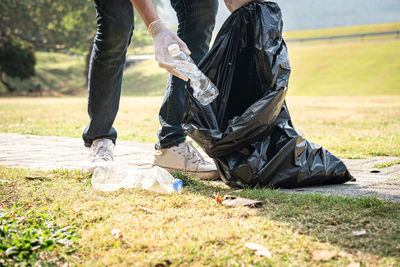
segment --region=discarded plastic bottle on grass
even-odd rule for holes
[[[191,58],[182,52],[177,44],[173,44],[168,47],[169,53],[174,60],[177,65],[176,69],[186,75],[190,80],[190,84],[193,89],[193,96],[203,105],[207,105],[214,101],[217,96],[218,96],[219,92],[215,85],[201,72]]]
[[[183,188],[183,183],[181,179],[176,179],[166,170],[156,166],[154,166],[142,181],[142,188],[144,189],[153,191],[161,193],[171,193],[174,191],[179,191]]]
[[[123,188],[128,188],[126,189],[135,188],[149,190],[161,193],[171,193],[174,191],[180,191],[183,186],[182,180],[176,179],[169,173],[165,170],[156,166],[149,170],[137,169],[123,169],[114,163],[110,163],[106,164],[98,165],[93,173],[91,182],[94,188],[101,191],[114,191]]]
[[[115,163],[105,163],[97,165],[93,173],[91,180],[92,186],[96,189],[102,191],[114,191],[119,189],[125,186],[126,182],[125,181],[127,174],[125,171],[119,170]]]

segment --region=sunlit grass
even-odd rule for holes
[[[46,173],[32,172],[28,170],[0,167],[0,179],[12,181],[9,183],[0,183],[0,193],[9,195],[8,199],[2,202],[3,210],[11,210],[14,203],[29,203],[30,209],[44,211],[52,215],[55,223],[59,225],[73,225],[78,230],[79,236],[75,250],[67,254],[59,254],[58,250],[49,255],[59,262],[65,261],[86,266],[99,265],[137,265],[144,266],[160,264],[208,266],[234,266],[238,265],[253,266],[321,265],[326,266],[344,266],[352,262],[359,262],[363,265],[395,265],[400,263],[399,238],[399,204],[382,201],[375,198],[350,198],[318,195],[314,194],[287,194],[278,190],[260,189],[236,191],[225,186],[204,181],[198,181],[186,176],[178,176],[186,181],[182,192],[168,195],[133,189],[106,193],[94,191],[87,179],[78,171],[69,171],[57,170]],[[218,191],[220,195],[231,194],[264,201],[264,205],[256,210],[243,207],[229,208],[223,206],[215,201],[215,195]],[[268,248],[272,255],[271,259],[257,256],[243,245],[248,242],[255,242]],[[325,262],[312,261],[310,251],[319,249],[333,251],[335,256]],[[366,230],[367,234],[360,237],[354,237],[353,231]],[[123,234],[118,238],[114,237],[111,232],[116,228]],[[24,177],[37,177],[28,179]]]
[[[395,23],[377,24],[368,25],[364,25],[343,27],[323,29],[312,30],[290,31],[284,33],[284,38],[288,39],[311,38],[332,36],[339,35],[345,35],[358,34],[380,32],[387,32],[400,30],[400,22]]]
[[[353,158],[384,155],[389,156],[400,156],[400,96],[379,96],[339,97],[296,97],[292,96],[287,99],[289,109],[295,126],[303,131],[308,139],[324,146],[340,157]],[[88,122],[86,98],[2,98],[0,102],[0,131],[5,132],[41,135],[52,135],[76,137],[80,138],[83,130]],[[156,133],[159,129],[158,114],[161,103],[163,97],[122,97],[119,111],[115,124],[120,140],[129,140],[153,143],[157,140]]]
[[[400,40],[391,40],[389,41],[377,41],[325,44],[303,45],[288,44],[289,54],[292,67],[292,72],[289,85],[290,86],[289,95],[336,96],[345,95],[351,96],[370,95],[400,95],[400,66]]]

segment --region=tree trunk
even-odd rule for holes
[[[0,82],[6,87],[8,92],[15,92],[16,90],[15,88],[10,85],[10,84],[6,82],[6,74],[3,72],[1,72],[0,75]]]

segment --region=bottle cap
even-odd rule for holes
[[[174,191],[178,191],[182,190],[183,186],[183,181],[180,179],[174,179],[173,182],[173,187]]]
[[[168,51],[171,56],[173,56],[179,53],[180,52],[180,48],[178,44],[173,44],[169,46],[168,47]]]

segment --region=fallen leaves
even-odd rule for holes
[[[112,229],[111,233],[113,237],[119,239],[123,238],[123,234],[121,230],[116,228],[117,229]]]
[[[258,207],[262,206],[263,202],[261,201],[251,199],[243,198],[235,196],[230,195],[226,195],[223,197],[220,196],[219,193],[217,193],[215,198],[216,202],[222,204],[222,205],[231,207],[244,206],[252,208]]]
[[[149,214],[153,214],[158,212],[153,210],[152,210],[145,207],[139,206],[138,208],[144,211]]]
[[[225,195],[222,202],[222,205],[233,207],[242,206],[244,206],[252,208],[261,207],[263,203],[263,202],[256,200],[255,200],[228,195]]]
[[[312,261],[327,261],[331,259],[336,256],[336,252],[335,251],[323,250],[311,250],[310,253],[311,253],[311,257]]]
[[[250,243],[246,243],[244,246],[249,249],[255,251],[255,255],[262,256],[262,257],[271,258],[272,256],[269,250],[265,247],[261,245],[254,243],[248,242]]]
[[[44,176],[38,175],[40,176],[26,176],[24,177],[25,179],[33,181],[34,180],[46,181],[50,181],[51,175]]]
[[[217,193],[216,197],[216,201],[217,203],[221,203],[224,201],[224,197],[223,199],[219,194],[220,193]]]
[[[86,210],[82,207],[75,208],[73,207],[68,208],[73,212],[71,213],[78,214],[82,214],[83,210],[84,211]]]

